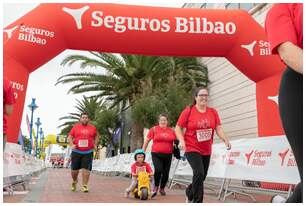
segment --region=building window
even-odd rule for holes
[[[239,9],[239,3],[227,3],[225,7],[227,8],[225,9]]]
[[[210,9],[215,8],[215,3],[206,3],[202,4],[200,8]]]
[[[242,9],[248,11],[258,4],[259,3],[240,3],[240,9]]]
[[[259,3],[225,3],[225,9],[240,9],[248,11],[258,4]],[[185,3],[183,6],[183,8],[196,8],[209,9],[213,9],[217,7],[215,6],[219,4],[217,3]]]
[[[201,3],[186,3],[182,6],[185,8],[203,8],[200,6],[204,5]]]
[[[225,6],[226,9],[242,9],[248,11],[258,4],[259,3],[227,3]]]

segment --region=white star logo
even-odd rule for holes
[[[65,12],[69,14],[74,18],[77,28],[78,30],[82,29],[82,16],[86,10],[87,11],[89,8],[89,6],[84,6],[84,7],[77,9],[72,9],[64,7],[61,9]]]
[[[254,56],[254,48],[256,44],[257,41],[253,41],[252,43],[245,45],[241,45],[241,47],[247,50],[251,56]]]
[[[268,99],[274,102],[278,105],[278,95],[274,96],[268,96]]]
[[[18,25],[10,29],[4,29],[3,31],[7,33],[9,40],[11,38],[14,31],[15,30],[18,28]]]

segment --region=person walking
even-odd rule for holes
[[[217,135],[223,140],[227,148],[230,149],[231,145],[221,125],[221,121],[217,112],[214,108],[208,107],[208,89],[203,87],[195,89],[194,96],[194,100],[193,105],[184,109],[180,115],[176,125],[175,131],[176,135],[179,140],[179,146],[185,153],[185,155],[193,171],[192,183],[186,188],[186,202],[201,203],[203,202],[204,188],[203,183],[207,175],[211,156],[214,133],[216,131]],[[185,128],[185,132],[183,134],[183,128]]]
[[[168,116],[165,114],[160,114],[158,118],[159,124],[155,126],[150,129],[142,147],[145,152],[148,145],[151,140],[153,140],[152,148],[151,152],[152,160],[154,167],[154,182],[155,186],[153,191],[157,193],[158,191],[162,196],[166,196],[165,188],[168,181],[172,158],[174,140],[176,140],[176,135],[172,128],[168,127]]]
[[[81,190],[84,192],[89,192],[88,185],[90,174],[91,169],[92,171],[93,151],[97,146],[99,138],[97,132],[96,127],[90,124],[89,123],[89,118],[87,113],[81,113],[80,123],[74,125],[70,132],[68,136],[69,145],[70,145],[72,149],[71,156],[71,175],[73,180],[71,190],[76,192],[76,186],[77,188],[79,170],[82,169],[82,186]]]
[[[269,11],[266,18],[265,27],[268,39],[271,45],[272,54],[278,54],[281,59],[287,66],[284,72],[283,72],[279,90],[279,107],[280,115],[285,134],[292,149],[297,165],[300,176],[301,182],[297,184],[293,193],[287,200],[278,195],[272,198],[271,202],[278,202],[301,203],[303,195],[303,112],[303,3],[285,3],[273,5]]]

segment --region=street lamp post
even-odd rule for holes
[[[44,155],[43,159],[44,158],[45,161],[45,157],[44,146],[44,137],[45,139],[44,135],[44,131],[42,134],[42,151]]]
[[[35,102],[35,98],[32,98],[32,101],[30,105],[28,105],[28,106],[31,111],[31,115],[30,128],[30,143],[29,154],[31,154],[32,148],[32,139],[33,123],[33,116],[34,110],[38,108],[38,107]]]
[[[41,153],[43,152],[43,140],[44,142],[43,131],[41,127],[40,129],[40,133],[39,131],[40,137],[40,151],[39,155],[40,153],[39,157],[41,157]]]
[[[35,153],[34,153],[37,158],[38,146],[38,141],[39,127],[41,125],[40,118],[38,117],[36,122],[35,123],[37,127],[37,131],[35,139]]]

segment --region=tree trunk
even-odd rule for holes
[[[136,148],[137,149],[143,148],[142,147],[144,141],[143,132],[144,129],[143,126],[138,123],[133,122],[135,123],[132,124],[132,131],[130,144],[131,148],[131,152],[134,152]]]
[[[113,145],[114,151],[115,156],[118,155],[118,151],[119,147],[118,145]]]

